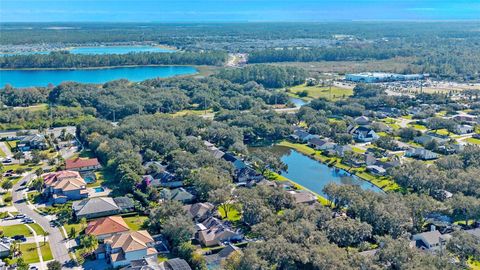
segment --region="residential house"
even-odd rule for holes
[[[197,232],[194,237],[203,245],[207,247],[219,245],[224,242],[237,241],[243,239],[243,235],[238,232],[234,231],[221,221],[215,217],[211,217],[200,223],[196,225]]]
[[[73,201],[72,208],[77,219],[85,218],[89,219],[102,217],[114,215],[124,212],[128,212],[132,211],[134,206],[132,199],[125,197],[119,197],[115,198],[107,197],[95,197],[74,202]]]
[[[161,192],[161,197],[165,200],[172,200],[179,201],[183,203],[188,203],[192,202],[195,197],[194,195],[193,195],[185,189],[183,188],[177,188],[172,190],[168,189],[163,189]]]
[[[357,125],[363,126],[365,125],[369,125],[371,122],[369,118],[365,116],[362,116],[355,118],[354,121]]]
[[[213,144],[207,141],[204,141],[204,145],[206,146],[208,152],[210,152],[214,157],[218,159],[222,158],[225,154],[226,153],[222,151]]]
[[[179,179],[173,174],[167,171],[163,171],[152,175],[146,175],[142,176],[144,184],[148,186],[161,187],[175,188],[184,186],[183,185],[183,181]]]
[[[456,133],[461,135],[470,133],[474,132],[474,127],[471,125],[467,125],[463,124],[465,125],[457,125],[455,130],[455,134]]]
[[[438,251],[445,248],[445,246],[447,242],[451,237],[451,235],[447,234],[442,235],[438,230],[434,230],[432,231],[425,232],[417,234],[416,234],[412,236],[412,240],[415,241],[415,246],[424,250],[431,251]]]
[[[4,258],[9,257],[11,248],[11,243],[8,241],[1,241],[0,244],[0,258]]]
[[[99,163],[97,158],[73,158],[75,159],[70,159],[66,160],[66,167],[65,165],[66,170],[77,171],[81,172],[88,171],[92,171],[101,168],[100,163]]]
[[[204,256],[207,264],[207,268],[210,269],[221,269],[221,262],[225,260],[227,258],[232,254],[237,252],[241,253],[241,249],[240,248],[229,243],[221,250],[217,253]]]
[[[231,153],[225,153],[222,158],[225,160],[229,162],[234,166],[235,170],[240,170],[246,167],[248,167],[247,166],[243,160],[239,157],[238,157]]]
[[[80,176],[79,172],[73,171],[61,171],[57,172],[49,173],[43,175],[44,182],[45,188],[44,193],[48,196],[52,196],[54,203],[59,204],[64,203],[69,200],[77,200],[89,197],[88,196],[88,192],[86,188],[86,183],[84,179]]]
[[[422,148],[410,148],[405,152],[405,156],[408,157],[416,158],[424,160],[429,160],[436,159],[440,156],[439,155],[429,150]]]
[[[321,150],[323,151],[327,150],[331,150],[335,148],[336,144],[326,139],[314,138],[312,138],[308,140],[308,145],[313,148],[317,150]]]
[[[103,247],[96,252],[97,258],[105,257],[111,264],[113,268],[129,265],[131,261],[138,260],[145,258],[152,257],[156,258],[158,252],[154,247],[155,242],[151,235],[145,230],[139,231],[132,231],[117,233],[105,239]]]
[[[367,171],[377,175],[384,175],[386,174],[386,170],[383,168],[379,166],[374,165],[370,165],[366,167],[366,169]]]
[[[452,117],[455,121],[456,121],[464,123],[476,124],[478,121],[478,117],[473,115],[465,114],[459,114]]]
[[[333,150],[334,150],[336,156],[342,157],[344,156],[346,152],[351,152],[352,150],[351,146],[347,145],[336,145]]]
[[[289,190],[291,191],[287,191],[294,199],[295,203],[302,204],[313,204],[317,202],[318,201],[316,196],[310,192],[305,190]]]
[[[352,135],[355,141],[364,142],[371,142],[376,140],[380,138],[380,136],[372,129],[368,127],[363,126],[360,126],[356,127],[350,127],[348,128],[348,132]]]
[[[197,203],[190,205],[186,205],[182,207],[185,209],[192,219],[198,222],[201,222],[205,220],[213,215],[214,205],[210,203],[206,202],[207,203]]]
[[[36,149],[41,150],[49,149],[48,148],[48,144],[46,139],[44,135],[39,134],[35,134],[33,135],[29,135],[22,138],[17,145],[18,149],[21,151],[28,151]]]
[[[132,260],[128,266],[119,269],[124,270],[164,270],[158,261],[158,259],[152,256],[144,258],[137,260]]]
[[[294,131],[290,136],[293,140],[301,142],[306,142],[311,139],[314,138],[318,138],[318,136],[317,135],[313,135],[309,133],[304,129],[299,127],[295,127],[294,130]]]
[[[449,141],[449,139],[437,137],[438,136],[434,136],[427,134],[417,137],[414,138],[414,142],[418,143],[424,146],[432,141],[434,141],[439,144],[443,144]]]
[[[235,181],[238,183],[256,183],[264,179],[264,176],[249,166],[246,167],[241,169],[237,171],[235,177]]]
[[[99,241],[103,241],[103,240],[112,236],[117,233],[128,232],[130,229],[121,216],[111,216],[93,220],[89,222],[86,229],[85,228],[85,233],[89,235],[94,235]]]

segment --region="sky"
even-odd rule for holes
[[[480,20],[480,0],[0,0],[0,22],[90,22],[94,21],[105,22],[216,22],[261,21],[336,21],[369,20]]]

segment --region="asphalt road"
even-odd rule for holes
[[[62,269],[74,269],[67,267],[66,264],[71,260],[69,255],[67,246],[63,236],[59,228],[55,227],[51,227],[48,219],[31,209],[26,202],[23,196],[23,188],[22,184],[27,182],[31,179],[35,177],[34,174],[29,174],[15,184],[13,187],[12,197],[13,199],[13,204],[19,212],[24,214],[28,216],[37,222],[43,229],[49,233],[48,239],[54,259],[62,263],[63,266]]]

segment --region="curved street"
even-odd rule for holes
[[[68,267],[68,262],[71,261],[66,243],[67,243],[62,234],[59,228],[50,226],[50,222],[48,219],[34,211],[32,206],[28,205],[28,204],[24,197],[25,187],[28,182],[36,177],[36,175],[31,173],[25,176],[13,186],[12,196],[13,200],[13,204],[16,209],[21,213],[26,215],[31,218],[42,227],[45,231],[49,233],[48,237],[52,253],[54,259],[62,263],[62,269],[74,269]]]

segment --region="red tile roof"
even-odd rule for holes
[[[88,223],[86,230],[86,234],[91,234],[97,236],[101,235],[122,232],[126,232],[130,229],[121,216],[111,216],[94,220]]]
[[[67,170],[71,169],[75,169],[92,166],[98,166],[99,164],[98,159],[96,158],[92,158],[88,159],[84,158],[74,158],[76,159],[72,159],[66,160],[66,168]]]

